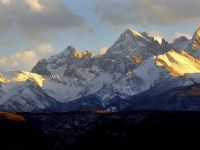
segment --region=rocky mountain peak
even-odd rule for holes
[[[161,46],[164,47],[168,46],[169,44],[163,37],[162,39]]]
[[[191,41],[191,39],[190,41],[187,37],[183,36],[181,36],[179,37],[175,39],[174,40],[172,44],[171,43],[172,48],[171,46],[172,49],[181,50],[186,49],[184,50],[189,49],[191,49],[187,47],[190,45]]]
[[[87,56],[90,57],[92,56],[92,53],[87,50],[85,51],[80,51],[76,50],[73,54],[74,57],[80,59],[87,57]]]
[[[182,36],[177,38],[172,42],[175,44],[179,43],[186,42],[189,40],[186,36]]]
[[[65,56],[74,55],[72,54],[77,51],[76,50],[73,46],[68,46],[65,50],[58,54],[57,56]]]
[[[140,41],[150,42],[150,38],[147,33],[143,32],[140,32],[136,30],[129,28],[130,29],[126,29],[120,36],[118,40],[119,41],[126,41],[124,40],[130,41],[128,40],[137,41],[135,40]]]
[[[141,34],[143,33],[140,33],[140,32],[130,28],[126,30],[122,33],[121,37],[138,37],[143,38],[145,37]]]
[[[129,56],[135,55],[133,56],[138,56],[143,60],[149,57],[153,56],[157,55],[156,56],[168,50],[168,43],[166,43],[162,45],[157,42],[158,41],[153,39],[155,38],[149,36],[148,33],[142,32],[137,31],[129,28],[122,33],[118,39],[107,52],[107,54],[111,55],[115,54],[114,55],[118,54],[126,56],[131,55]]]
[[[107,53],[112,54],[110,53],[114,54],[119,53],[119,54],[123,53],[127,53],[127,52],[129,53],[135,51],[135,50],[141,48],[139,47],[144,47],[146,42],[149,42],[149,39],[148,39],[142,35],[143,34],[135,30],[131,29],[128,29],[126,30],[122,33],[118,39],[113,45],[110,49],[108,49]]]
[[[72,46],[68,46],[65,50],[60,53],[56,55],[51,57],[48,61],[54,61],[56,58],[56,60],[60,59],[64,60],[62,59],[66,59],[70,57],[71,58],[75,58],[79,59],[84,58],[88,56],[90,57],[91,56],[91,52],[87,51],[89,50],[83,51],[77,50],[73,47]]]
[[[195,50],[200,48],[200,26],[196,31],[192,39],[192,49]]]

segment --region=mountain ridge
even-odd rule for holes
[[[50,99],[48,107],[52,104],[62,103],[66,105],[66,107],[75,107],[76,104],[80,109],[94,104],[110,110],[115,110],[114,106],[111,108],[108,107],[114,98],[118,97],[125,100],[135,95],[141,94],[152,89],[157,85],[163,85],[166,81],[170,85],[168,91],[177,87],[186,86],[190,86],[196,83],[200,83],[199,76],[200,67],[199,58],[200,55],[198,47],[199,39],[199,28],[195,33],[192,40],[182,37],[175,39],[173,43],[169,43],[163,39],[161,44],[147,33],[138,31],[131,29],[126,29],[120,36],[112,46],[108,49],[106,53],[97,57],[93,57],[91,52],[87,51],[80,51],[69,45],[64,51],[49,58],[40,60],[33,68],[31,72],[37,74],[41,77],[40,86],[37,90],[38,92],[34,92],[33,97],[37,97],[38,93],[41,98],[42,96],[45,104],[45,98]],[[5,91],[10,89],[10,84],[2,83],[1,91],[6,93]],[[84,101],[84,98],[92,96],[93,95],[97,98],[97,102]],[[192,50],[190,46],[196,44],[196,50]],[[24,109],[27,111],[32,110],[32,108],[26,109],[21,106],[20,111]],[[31,77],[26,78],[21,81],[25,82],[29,81]],[[38,84],[37,80],[30,80],[34,84]],[[1,82],[6,82],[4,76],[2,76]],[[19,86],[13,85],[11,89],[17,88]],[[18,97],[15,101],[22,101]],[[77,99],[80,104],[75,103]],[[5,98],[5,102],[10,100]],[[30,74],[27,71],[26,74]],[[173,84],[177,82],[177,85]]]

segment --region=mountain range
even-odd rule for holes
[[[200,28],[198,28],[191,39],[181,36],[170,43],[163,39],[161,44],[147,33],[137,31],[132,29],[128,29],[124,31],[113,45],[109,48],[105,54],[101,55],[95,55],[88,51],[80,51],[69,45],[64,51],[49,58],[40,60],[32,69],[31,72],[23,71],[18,71],[2,72],[0,75],[0,110],[4,111],[21,112],[52,112],[69,111],[87,109],[101,109],[111,111],[121,111],[129,109],[173,110],[186,111],[200,111]]]

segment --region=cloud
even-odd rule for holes
[[[44,8],[44,6],[37,0],[26,0],[25,2],[29,5],[32,10],[36,12],[41,12]]]
[[[187,37],[188,39],[192,39],[192,35],[187,33],[177,32],[174,33],[174,34],[166,36],[166,35],[161,32],[156,31],[152,31],[148,33],[150,36],[155,37],[153,38],[159,42],[159,43],[163,43],[162,42],[163,37],[164,39],[170,42],[173,42],[175,39],[180,37],[183,36]]]
[[[169,35],[165,35],[164,33],[157,31],[151,31],[147,33],[150,35],[148,36],[154,37],[154,39],[158,41],[160,43],[162,43],[162,40],[163,38],[169,42],[173,42],[176,38],[178,38],[182,36],[184,36],[189,39],[192,39],[192,35],[187,33],[177,32],[173,33],[175,34]]]
[[[7,56],[0,56],[0,69],[1,71],[18,70],[31,70],[31,69],[38,61],[39,60],[43,58],[48,57],[52,54],[54,50],[52,46],[49,44],[44,43],[42,44],[41,44],[32,48],[33,49],[23,50],[19,50],[12,54]]]
[[[49,56],[54,51],[51,45],[58,41],[61,37],[59,32],[68,30],[76,32],[90,32],[91,29],[84,19],[76,14],[70,9],[62,3],[62,0],[0,0],[0,46],[2,51],[7,47],[12,47],[12,49],[16,49],[16,51],[12,50],[14,53],[7,56],[0,56],[0,70],[16,70],[20,69],[26,70],[30,70],[35,64],[39,59]],[[29,49],[19,49],[16,47],[33,47]],[[40,44],[42,43],[52,43],[50,44]]]
[[[110,23],[115,26],[131,24],[138,25],[144,25],[148,24],[157,25],[163,25],[167,26],[171,25],[180,24],[186,22],[192,23],[199,24],[200,20],[200,8],[199,10],[200,4],[200,0],[174,0],[176,1],[170,0],[126,0],[122,1],[118,0],[106,0],[108,1],[97,0],[96,5],[96,12],[101,15],[101,21],[105,21]]]
[[[156,31],[151,31],[153,32],[149,32],[149,35],[153,37],[154,37],[155,41],[156,39],[161,45],[162,41],[163,37],[164,39],[164,34],[160,32]]]
[[[0,0],[0,3],[7,6],[10,5],[10,0]]]
[[[105,54],[107,52],[108,48],[107,46],[104,46],[100,48],[98,53],[101,55]]]
[[[0,0],[0,37],[6,36],[7,34],[17,36],[19,40],[19,38],[29,39],[29,41],[37,41],[42,42],[50,40],[48,37],[51,36],[51,37],[55,35],[55,31],[58,31],[67,29],[71,29],[80,28],[87,29],[88,32],[90,28],[83,18],[75,14],[69,9],[61,3],[61,0],[4,0]]]

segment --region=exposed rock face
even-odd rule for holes
[[[142,63],[142,59],[138,56],[133,55],[132,58],[132,63],[136,65],[140,65],[138,64]]]
[[[161,45],[152,37],[149,37],[147,33],[141,33],[137,31],[131,29],[127,29],[127,30],[123,32],[119,38],[110,49],[108,49],[107,53],[110,54],[120,54],[124,55],[128,54],[128,55],[132,54],[132,55],[136,54],[143,58],[145,58],[151,56],[160,54],[166,50],[161,49]]]
[[[192,39],[192,49],[195,50],[199,49],[200,47],[200,28],[198,28],[194,35]]]
[[[175,39],[173,43],[176,44],[180,44],[184,42],[188,42],[189,40],[187,37],[183,36],[180,37]]]
[[[173,49],[179,50],[183,50],[187,49],[189,44],[190,44],[191,40],[190,40],[186,37],[185,36],[181,36],[181,37],[175,39],[172,45],[173,45]]]
[[[37,66],[34,66],[31,72],[38,73],[38,72],[42,75],[47,76],[51,76],[51,73],[48,71],[47,66],[47,60],[45,59],[43,59],[39,61],[36,65]]]

